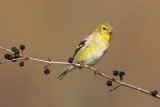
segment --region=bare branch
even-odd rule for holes
[[[132,89],[137,90],[144,93],[152,96],[156,98],[160,99],[160,95],[156,94],[156,95],[153,94],[153,90],[152,92],[146,90],[133,85],[131,85],[122,81],[120,81],[105,74],[101,72],[94,67],[93,66],[83,65],[83,68],[87,68],[89,69],[100,76],[112,81],[118,84],[117,85],[117,86],[110,90],[110,92],[120,87],[120,86],[124,86]],[[14,60],[29,60],[41,62],[49,64],[45,67],[47,68],[49,65],[54,64],[69,65],[73,65],[78,67],[82,67],[81,64],[73,63],[63,62],[51,61],[51,60],[49,57],[47,62],[47,60],[38,59],[30,57],[25,57],[24,55],[20,54],[20,58],[12,59],[13,60],[8,60],[0,62],[0,64],[3,64],[8,62],[12,62]],[[3,50],[11,53],[14,54],[14,52],[8,49],[1,47],[0,48],[1,49]]]
[[[152,93],[151,92],[141,88],[131,85],[122,81],[117,80],[101,72],[97,71],[97,69],[94,69],[96,68],[89,66],[85,65],[82,67],[86,68],[87,68],[95,72],[99,72],[97,74],[114,82],[118,83],[118,85],[113,89],[112,90],[112,91],[116,89],[121,86],[124,86],[137,90],[147,94],[152,95]],[[72,63],[63,62],[49,61],[37,59],[29,57],[28,61],[29,60],[30,60],[42,62],[50,64],[58,64],[67,65],[71,65],[71,64],[78,67],[81,67],[81,65],[80,64]],[[155,96],[155,97],[160,99],[160,96],[158,95]]]

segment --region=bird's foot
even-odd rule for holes
[[[85,66],[82,60],[80,63],[79,69],[82,69],[83,71],[84,66]]]

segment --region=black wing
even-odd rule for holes
[[[83,40],[83,42],[82,40],[76,49],[72,58],[71,56],[68,60],[69,63],[72,63],[74,59],[74,58],[82,47],[84,46],[87,40]]]

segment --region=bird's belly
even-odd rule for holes
[[[78,63],[82,62],[87,65],[93,65],[97,63],[102,57],[104,54],[106,50],[106,48],[101,49],[97,48],[88,47],[87,49],[82,52],[79,52],[76,57],[75,60],[76,63]],[[77,59],[79,60],[76,60]]]
[[[90,65],[94,65],[95,64],[101,59],[104,54],[104,52],[100,51],[96,50],[98,51],[94,51],[95,53],[93,56],[92,53],[89,53],[87,58],[83,59],[84,64]]]

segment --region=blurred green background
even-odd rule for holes
[[[116,69],[125,71],[126,75],[125,78],[125,82],[141,87],[148,90],[152,90],[156,89],[160,91],[160,73],[159,69],[160,63],[160,10],[160,0],[82,0],[0,0],[0,46],[8,48],[15,46],[19,47],[20,44],[26,44],[26,49],[24,52],[26,56],[47,60],[49,56],[52,60],[59,61],[67,61],[68,57],[72,56],[76,47],[83,38],[94,30],[97,25],[102,22],[109,22],[114,28],[113,35],[110,47],[103,59],[95,66],[103,72],[111,76],[112,76],[112,70]],[[50,75],[45,75],[43,72],[43,67],[47,64],[31,61],[25,61],[25,67],[19,67],[19,62],[0,65],[0,107],[160,107],[160,100],[154,98],[145,94],[125,87],[121,87],[113,92],[109,92],[110,87],[105,86],[107,80],[98,76],[94,76],[92,72],[86,69],[82,70],[77,69],[69,74],[61,81],[57,81],[56,77],[67,67],[63,65],[53,65],[49,67],[51,71]],[[4,60],[3,55],[4,57],[5,52],[1,50],[0,53],[0,60]]]

